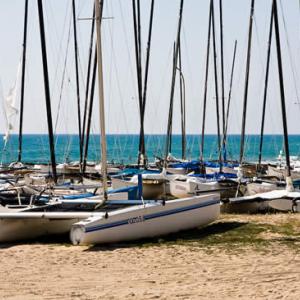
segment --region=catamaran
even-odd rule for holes
[[[110,212],[106,211],[100,216],[91,217],[76,223],[72,225],[70,236],[72,243],[76,245],[81,244],[92,244],[118,242],[146,238],[163,235],[200,226],[205,225],[217,219],[220,211],[220,197],[218,193],[201,196],[193,196],[188,198],[164,201],[151,201],[138,206],[134,206]],[[98,79],[100,110],[101,148],[102,154],[102,172],[104,192],[104,197],[106,194],[105,190],[106,174],[105,164],[106,160],[105,122],[104,115],[104,100],[103,83],[102,60],[101,30],[100,27],[100,5],[98,0],[95,0],[96,22],[97,25]],[[180,20],[182,15],[183,0],[181,0],[180,11]]]
[[[220,211],[220,197],[218,193],[201,196],[192,196],[187,198],[167,201],[163,200],[143,200],[141,178],[138,186],[122,189],[112,192],[107,189],[107,169],[104,106],[103,73],[102,66],[101,33],[100,24],[103,1],[95,0],[95,18],[97,26],[97,51],[100,118],[101,140],[101,172],[102,178],[101,193],[97,195],[83,195],[77,194],[54,197],[40,193],[39,202],[46,202],[38,205],[34,203],[24,206],[5,207],[0,213],[0,242],[15,241],[21,239],[34,238],[48,234],[60,234],[70,232],[71,243],[78,244],[89,244],[115,242],[157,236],[205,225],[217,219]],[[50,99],[47,66],[42,0],[38,0],[38,4],[45,83],[45,92],[48,112],[51,116]],[[54,152],[50,150],[52,157],[52,166],[54,180],[56,176]],[[48,118],[50,135],[53,138],[51,118]],[[50,148],[53,147],[53,139],[50,144]],[[183,5],[183,0],[181,0],[181,12]],[[127,192],[127,197],[123,195]]]
[[[284,139],[284,144],[286,160],[286,168],[279,173],[285,177],[285,186],[272,185],[267,183],[262,182],[261,185],[263,191],[252,195],[230,199],[229,202],[234,205],[248,205],[260,203],[264,203],[270,207],[280,211],[287,211],[300,212],[300,192],[294,189],[291,168],[289,150],[288,135],[285,100],[285,94],[283,76],[283,71],[281,53],[280,36],[277,5],[277,1],[273,0],[272,5],[272,9],[270,25],[269,44],[269,48],[271,44],[273,24],[274,23],[276,43],[277,57],[281,104]],[[256,190],[260,187],[256,183],[254,187]],[[268,56],[271,54],[268,50]],[[265,102],[264,107],[265,109]]]

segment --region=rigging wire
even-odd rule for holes
[[[124,29],[128,28],[127,23],[125,20],[124,15],[124,11],[122,3],[121,5],[121,0],[118,1],[118,2],[121,19],[123,37],[125,41],[127,58],[128,59],[128,63],[130,75],[130,79],[131,90],[134,95],[132,98],[134,101],[136,111],[139,111],[139,106],[137,92],[135,84],[135,81],[132,79],[135,78],[134,71],[134,66],[131,55],[132,50],[131,52],[129,45],[129,40],[127,31]],[[121,100],[122,98],[121,88],[119,82],[117,82],[118,90]],[[124,113],[124,104],[122,100],[121,102],[122,106],[123,116],[127,114]],[[115,69],[117,69],[116,66],[116,61],[114,58]],[[128,124],[126,119],[126,125],[128,131]],[[114,53],[114,57],[116,57],[115,52]],[[115,73],[118,74],[118,72]],[[113,49],[114,51],[114,46]]]
[[[64,22],[61,31],[58,30],[57,22],[55,22],[55,15],[51,3],[47,1],[46,5],[49,5],[45,11],[45,17],[47,21],[48,28],[53,28],[53,34],[51,35],[48,34],[50,41],[50,46],[49,48],[52,55],[56,62],[54,75],[51,81],[51,88],[50,92],[52,98],[56,98],[53,96],[60,90],[61,86],[58,80],[58,72],[61,66],[61,61],[62,57],[60,54],[63,50],[65,39],[65,33],[67,29],[67,22],[71,17],[71,7],[68,2],[66,6]],[[72,136],[68,135],[67,144],[65,149],[68,149],[69,147],[71,137]],[[58,136],[56,134],[55,139],[55,144],[57,145]],[[67,66],[66,68],[66,72],[68,75],[68,79],[70,76]],[[63,32],[60,37],[59,32]],[[73,85],[73,90],[75,91],[75,87]],[[56,39],[60,43],[56,43]],[[70,14],[69,16],[68,18],[68,14]],[[58,47],[54,46],[58,45]],[[72,87],[72,85],[68,86]]]
[[[66,8],[63,26],[62,25],[62,30],[58,31],[57,21],[56,23],[55,20],[55,16],[51,2],[52,1],[48,1],[44,3],[48,6],[45,10],[45,17],[47,21],[48,26],[46,27],[51,28],[53,28],[53,35],[48,34],[48,38],[52,41],[48,44],[50,45],[49,49],[51,50],[52,56],[52,57],[56,58],[56,62],[54,74],[51,85],[51,97],[53,94],[55,85],[57,85],[59,89],[58,75],[58,71],[61,64],[60,62],[61,60],[61,56],[60,54],[63,48],[63,42],[65,41],[64,37],[66,29],[67,20],[69,19],[68,17],[68,13],[70,13],[70,9],[69,2],[67,3]],[[63,32],[60,36],[59,32]],[[59,43],[55,42],[59,40]],[[56,39],[54,42],[54,38]],[[49,28],[48,31],[49,33]]]
[[[300,102],[298,90],[296,78],[298,77],[296,71],[294,67],[295,64],[294,64],[291,52],[291,47],[288,34],[286,20],[282,3],[282,0],[280,0],[281,15],[282,17],[284,28],[287,45],[289,59],[290,65],[292,71],[293,81],[297,99],[297,103],[299,103],[300,105]]]
[[[80,73],[79,79],[81,83],[81,86],[83,86],[85,90],[86,82],[85,76],[86,72],[83,71],[87,69],[87,62],[84,62],[81,57],[80,53],[84,52],[79,50],[81,49],[81,46],[86,44],[86,39],[85,41],[82,37],[83,35],[80,26],[77,26],[77,31],[78,49],[78,59],[79,75]],[[80,14],[77,11],[77,19],[78,19]]]
[[[282,0],[280,0],[279,3],[280,3],[281,15],[282,18],[286,41],[288,53],[289,60],[291,71],[292,69],[292,75],[294,87],[296,95],[297,105],[298,103],[297,107],[300,111],[300,101],[298,89],[297,82],[296,78],[298,78],[298,76],[297,72],[294,67],[295,63],[294,63],[291,51],[291,47],[288,33],[286,20],[282,3]]]
[[[119,71],[117,63],[117,58],[115,50],[112,28],[109,25],[109,34],[110,44],[111,50],[110,48],[111,56],[111,65],[112,67],[111,74],[113,70],[115,72],[114,73],[118,96],[119,99],[121,99],[120,104],[121,109],[120,113],[122,117],[126,116],[125,104],[123,100],[122,92],[121,81],[119,77]],[[127,117],[123,121],[124,123],[122,124],[122,119],[120,116],[118,119],[117,117],[117,122],[116,127],[117,125],[117,130],[118,132],[121,127],[126,130],[125,131],[129,132],[128,127],[129,129]],[[115,123],[116,119],[114,119]]]
[[[63,66],[63,71],[61,83],[59,98],[57,110],[57,114],[56,116],[54,130],[54,134],[56,134],[57,130],[58,122],[60,114],[60,110],[62,101],[62,97],[63,93],[65,80],[66,74],[68,57],[70,40],[71,32],[71,22],[72,20],[70,19],[68,36],[67,38],[67,42],[66,53]]]
[[[126,117],[125,104],[123,100],[122,92],[119,75],[119,71],[117,61],[117,59],[114,42],[115,39],[113,22],[109,22],[107,26],[108,26],[108,36],[109,37],[105,36],[109,41],[106,43],[110,45],[110,57],[109,78],[109,82],[110,90],[109,99],[113,98],[113,87],[112,89],[113,75],[116,79],[118,98],[122,100],[120,101],[121,105],[121,110],[120,112],[121,116],[117,119],[118,123],[114,118],[114,123],[117,127],[116,129],[118,133],[122,127],[127,132],[129,132],[128,127],[128,121]],[[120,158],[121,153],[125,152],[128,136],[126,139],[125,143],[122,143],[121,138],[117,135],[113,136],[114,141],[114,145],[112,155]],[[110,112],[111,107],[112,106],[108,105],[108,111]],[[112,7],[109,8],[113,11]],[[123,121],[126,124],[122,124]],[[126,118],[122,118],[122,116],[125,117]],[[112,16],[112,11],[111,14]]]
[[[130,53],[129,47],[128,36],[127,31],[126,33],[125,28],[127,28],[125,20],[123,11],[123,7],[121,3],[121,0],[118,1],[120,10],[122,26],[124,39],[125,39],[127,53],[127,57],[129,62],[129,69],[131,74],[131,78],[134,78],[133,64],[132,59]],[[132,90],[135,91],[134,85],[135,86],[133,81],[131,82],[132,86]],[[137,99],[137,95],[135,95],[135,99]],[[136,104],[138,108],[138,104],[136,100]]]

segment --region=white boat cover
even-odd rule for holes
[[[229,201],[231,203],[253,202],[256,201],[268,201],[278,199],[285,199],[285,198],[290,200],[292,199],[297,200],[295,199],[300,199],[300,192],[295,191],[291,192],[288,191],[284,189],[280,190],[275,190],[268,192],[255,194],[255,195],[246,196],[234,198],[230,198]]]

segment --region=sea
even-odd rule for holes
[[[139,135],[112,134],[106,136],[107,144],[107,155],[110,162],[129,164],[137,162],[139,139]],[[49,163],[50,159],[49,150],[49,142],[48,135],[44,134],[23,134],[22,153],[22,161],[30,163]],[[55,156],[58,163],[74,161],[78,161],[80,152],[78,135],[72,135],[60,134],[55,136]],[[281,150],[284,150],[282,135],[265,135],[264,139],[262,159],[267,161],[274,160],[277,158]],[[155,156],[164,157],[166,136],[164,135],[146,135],[145,140],[147,156],[150,162],[154,160]],[[0,137],[1,163],[5,164],[16,161],[18,157],[18,135],[11,135],[5,145],[3,135]],[[247,135],[246,139],[244,157],[244,161],[254,162],[258,160],[258,152],[260,139],[260,135]],[[201,137],[198,135],[186,135],[186,159],[199,159]],[[217,139],[217,135],[205,135],[204,157],[207,161],[217,159],[218,155]],[[226,150],[228,160],[238,160],[240,149],[240,135],[228,135]],[[97,135],[91,135],[88,150],[88,161],[100,161],[100,137]],[[182,139],[181,135],[172,135],[172,143],[171,152],[174,157],[182,158]],[[296,156],[300,155],[300,135],[289,135],[289,140],[290,156]]]

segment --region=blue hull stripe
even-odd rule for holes
[[[172,215],[196,209],[210,206],[215,205],[220,203],[219,200],[213,200],[208,202],[204,203],[197,204],[185,207],[179,208],[174,209],[156,213],[146,215],[142,216],[145,221],[165,216]],[[85,232],[92,232],[101,230],[120,226],[124,225],[128,225],[131,219],[135,218],[133,217],[128,219],[100,225],[91,227],[85,228]]]
[[[203,204],[196,204],[191,206],[179,208],[171,210],[161,212],[157,213],[150,214],[145,216],[144,217],[145,220],[148,220],[161,217],[163,216],[172,215],[178,213],[192,210],[200,208],[209,206],[214,205],[219,203],[219,200],[212,200],[214,201],[210,201]]]

